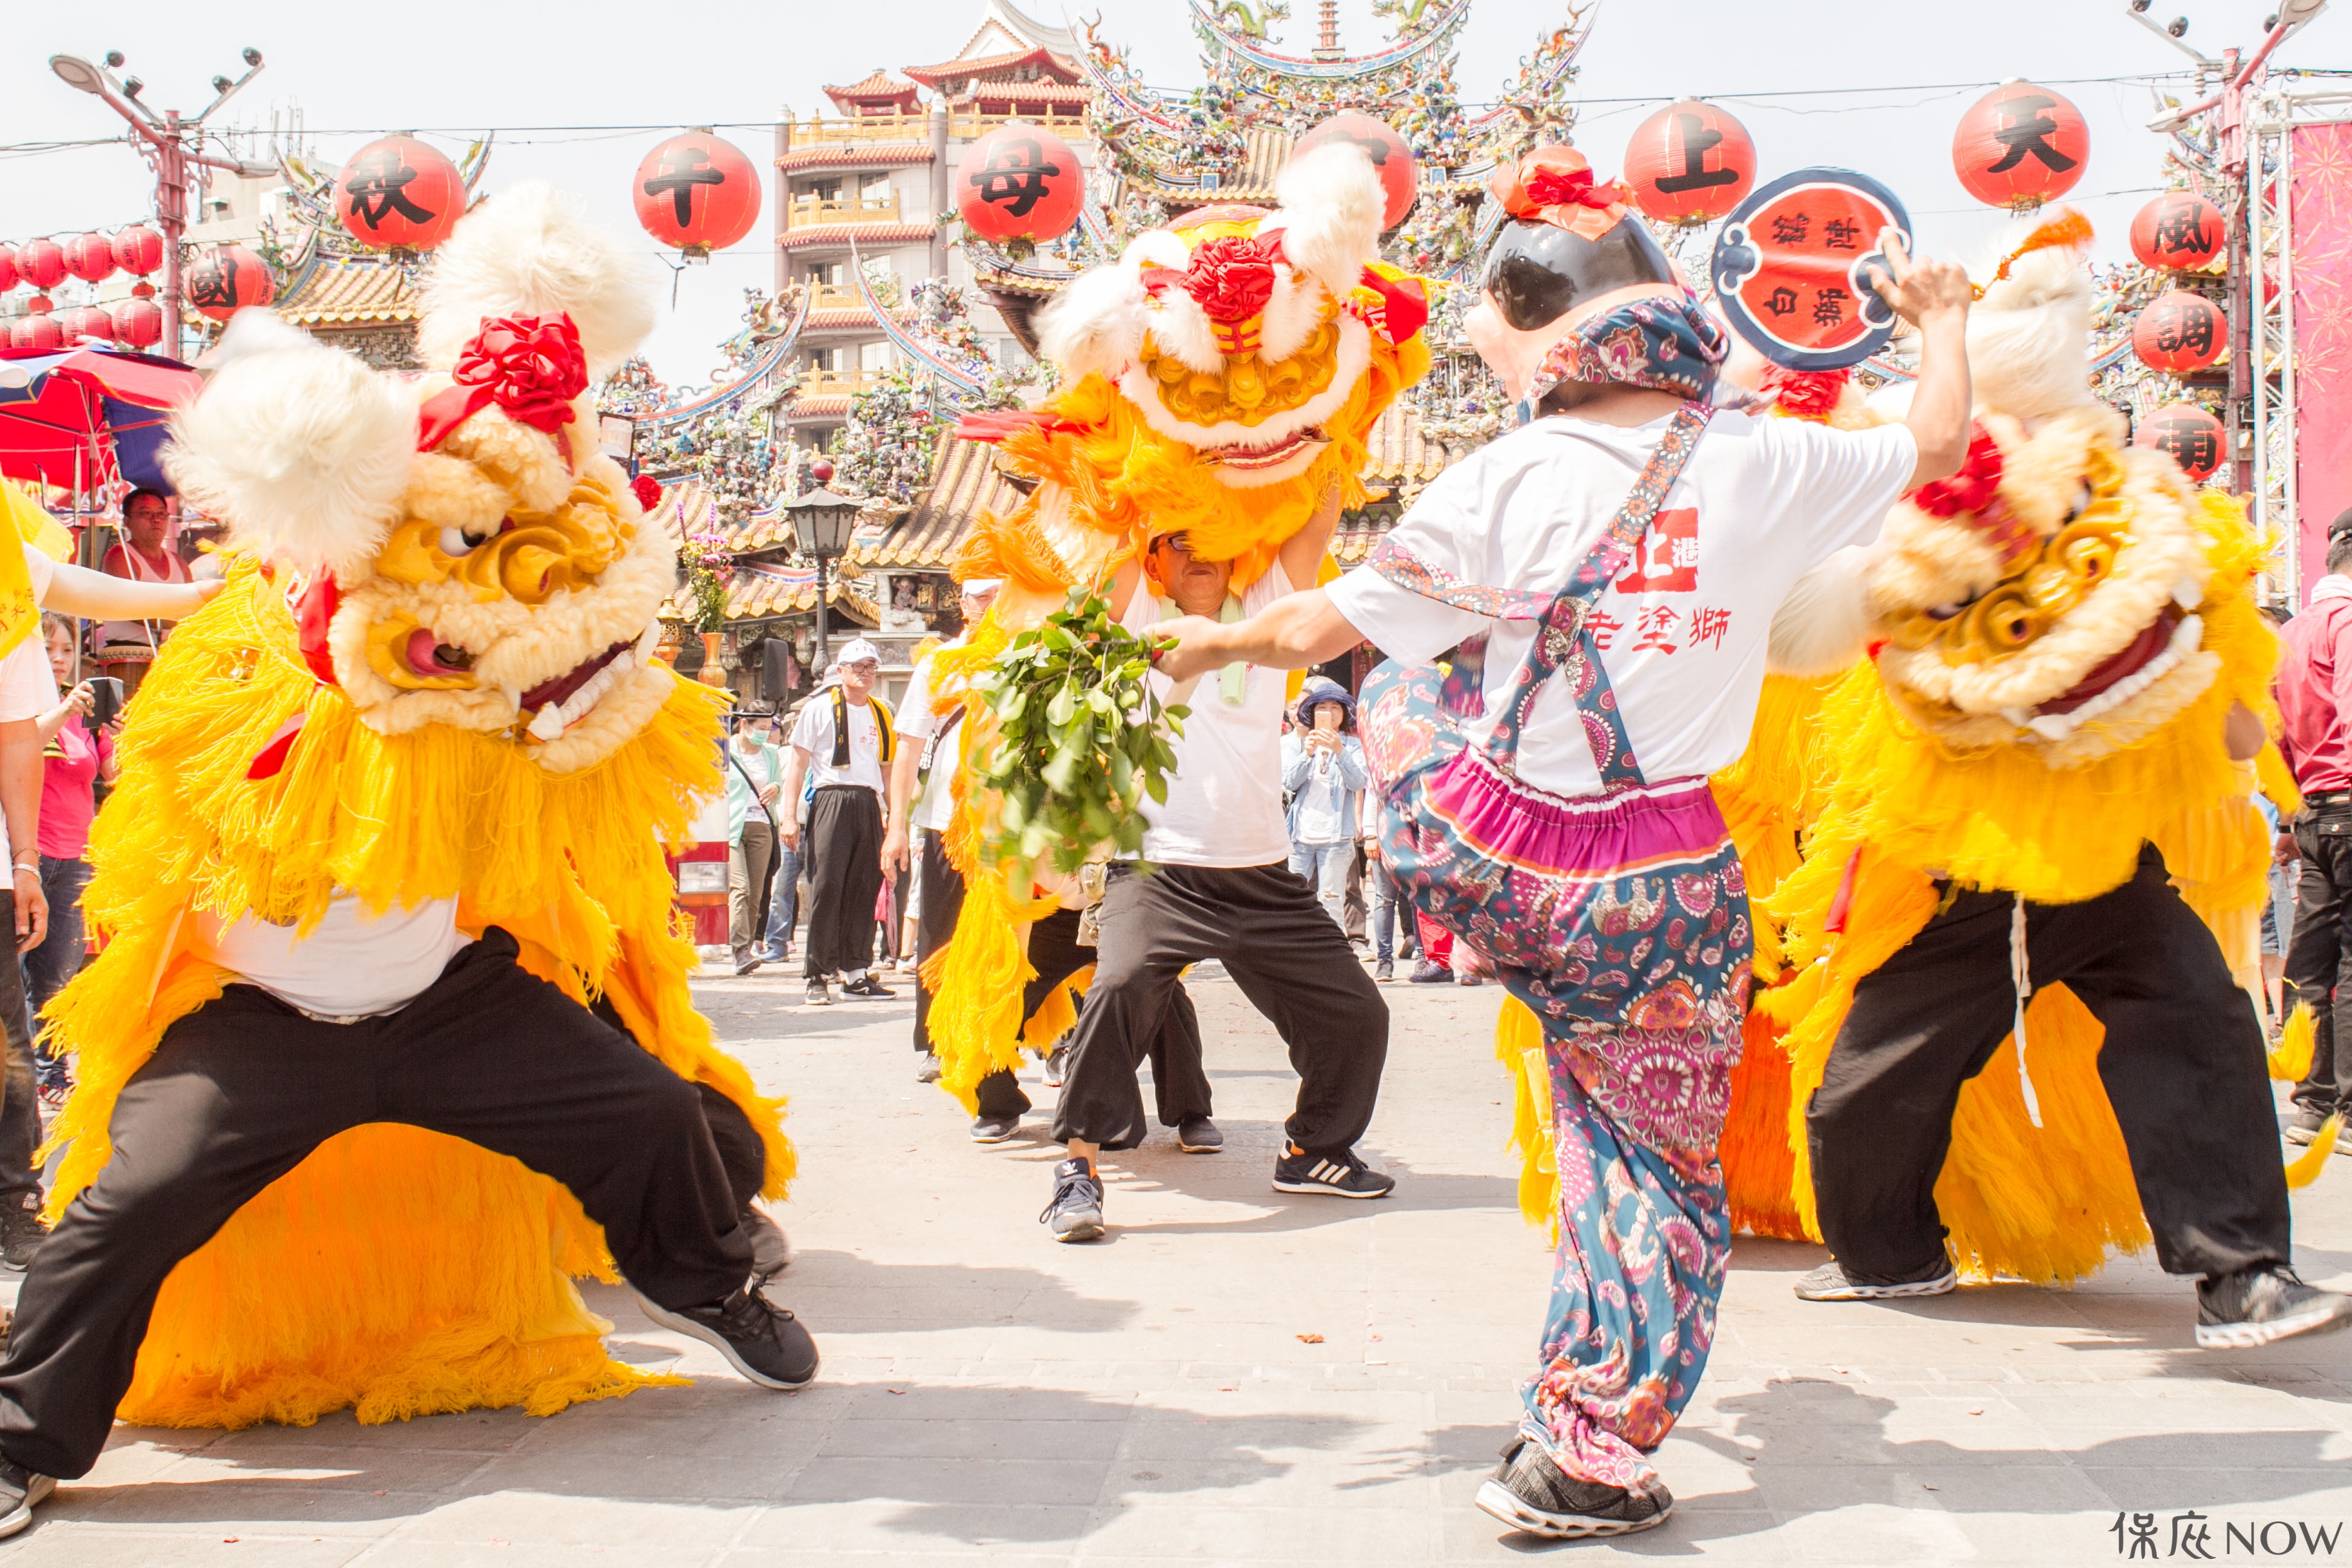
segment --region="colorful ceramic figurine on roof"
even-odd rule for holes
[[[963,432],[1000,442],[999,465],[1036,487],[1016,511],[979,521],[957,575],[1004,580],[986,623],[965,647],[936,655],[936,701],[962,701],[961,679],[1003,650],[1011,635],[1061,609],[1072,586],[1104,583],[1157,537],[1183,532],[1193,555],[1234,563],[1232,590],[1243,592],[1323,507],[1360,505],[1367,437],[1386,406],[1428,366],[1423,282],[1376,260],[1384,199],[1375,169],[1359,147],[1335,142],[1292,161],[1278,180],[1278,206],[1210,205],[1132,239],[1117,263],[1086,273],[1058,300],[1042,326],[1042,350],[1063,372],[1063,389],[1032,412],[968,418]],[[946,1088],[971,1106],[981,1077],[1018,1064],[1018,984],[1027,976],[1018,928],[1059,906],[976,876],[955,938],[941,957],[929,1026]],[[947,844],[963,871],[974,871],[972,826],[988,803],[969,798]]]
[[[436,260],[419,339],[430,373],[397,381],[253,311],[231,326],[223,369],[175,424],[173,470],[184,491],[229,525],[234,557],[225,591],[172,637],[131,710],[120,785],[95,826],[88,911],[108,945],[51,1008],[50,1026],[82,1073],[57,1129],[56,1227],[26,1279],[0,1382],[0,1530],[17,1528],[51,1478],[87,1471],[116,1415],[153,1425],[236,1426],[354,1406],[362,1421],[511,1404],[542,1414],[657,1380],[611,1359],[569,1275],[626,1278],[658,1321],[711,1342],[755,1383],[794,1387],[815,1372],[807,1332],[758,1292],[747,1205],[792,1173],[777,1113],[692,1007],[660,842],[684,837],[698,795],[716,791],[717,696],[650,660],[657,609],[675,582],[675,550],[596,445],[590,378],[623,360],[652,324],[649,298],[626,253],[543,185],[497,195],[464,221]]]
[[[1836,1256],[1797,1287],[1808,1300],[1922,1296],[1951,1290],[1958,1272],[2063,1281],[2153,1237],[2166,1270],[2199,1276],[2199,1343],[2242,1346],[2352,1321],[2352,1300],[2303,1287],[2289,1268],[2289,1211],[2260,1027],[2223,951],[2263,896],[2269,840],[2248,800],[2259,753],[2270,791],[2294,798],[2263,737],[2276,643],[2251,597],[2262,553],[2233,500],[2193,489],[2164,454],[2125,447],[2121,418],[2086,390],[2087,224],[2068,216],[2037,229],[1987,287],[1969,326],[1978,423],[1965,468],[1896,505],[1878,542],[1819,576],[1782,640],[1824,664],[1871,651],[1821,707],[1805,857],[1768,904],[1783,922],[1794,977],[1763,1005],[1791,1027],[1786,1128],[1796,1215]]]

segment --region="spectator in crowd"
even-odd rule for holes
[[[1289,870],[1307,882],[1335,922],[1345,931],[1343,910],[1347,877],[1359,835],[1360,796],[1370,780],[1360,740],[1354,735],[1355,700],[1336,682],[1318,675],[1307,679],[1295,710],[1295,725],[1282,737],[1283,787],[1288,797]]]
[[[2309,1144],[2331,1119],[2352,1110],[2352,509],[2330,524],[2324,575],[2311,590],[2308,605],[2283,631],[2287,651],[2275,678],[2275,693],[2283,721],[2282,749],[2304,797],[2304,809],[2292,826],[2300,866],[2295,914],[2284,969],[2287,1005],[2308,1005],[2315,1017],[2315,1043],[2309,1072],[2294,1090],[2287,1141]],[[2338,1149],[2352,1153],[2352,1132],[2337,1138]]]
[[[729,876],[730,946],[738,976],[755,973],[762,961],[752,946],[766,929],[774,847],[782,836],[778,825],[785,767],[773,739],[772,715],[753,710],[737,715],[733,734],[726,749],[726,793],[730,834]]]
[[[93,680],[75,680],[77,627],[70,618],[52,613],[42,617],[47,656],[53,677],[68,696],[35,721],[44,757],[38,835],[42,891],[50,913],[47,936],[23,957],[30,1011],[36,1018],[58,990],[79,971],[83,958],[83,927],[79,901],[91,872],[86,856],[89,827],[96,810],[95,784],[112,781],[116,772],[113,741],[120,716],[93,730],[88,725],[97,701]],[[43,1099],[60,1102],[68,1085],[67,1068],[36,1045],[36,1068]]]
[[[43,889],[39,840],[43,773],[39,721],[58,705],[58,690],[37,624],[25,628],[15,647],[0,658],[0,817],[5,817],[12,860],[12,882],[0,912],[0,929],[12,929],[20,956],[41,946],[47,936],[47,906]],[[38,1216],[42,1195],[33,1157],[42,1136],[22,964],[0,964],[0,1030],[6,1034],[5,1078],[0,1078],[0,1265],[19,1272],[27,1268],[47,1232]]]
[[[879,649],[862,637],[846,645],[839,657],[839,684],[812,696],[793,725],[786,764],[785,798],[795,798],[812,774],[815,784],[806,826],[809,918],[803,955],[808,1005],[824,1005],[833,1001],[830,982],[838,977],[845,995],[877,998],[896,996],[868,971],[873,960],[877,898],[882,883],[883,804],[887,772],[898,754],[891,710],[874,693],[879,674]],[[782,826],[786,841],[798,847],[802,825],[794,819]]]
[[[1365,811],[1361,842],[1367,868],[1368,919],[1374,947],[1374,981],[1385,984],[1394,979],[1393,964],[1401,948],[1407,956],[1418,951],[1415,940],[1414,910],[1401,896],[1381,854],[1378,824],[1381,809],[1374,805]]]
[[[124,539],[107,549],[100,564],[105,574],[134,582],[184,584],[192,580],[188,568],[168,544],[169,502],[162,491],[142,488],[131,490],[123,501]],[[99,659],[109,674],[124,680],[126,692],[134,692],[168,627],[163,623],[148,621],[110,621],[100,623]]]

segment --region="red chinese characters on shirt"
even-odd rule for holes
[[[1728,629],[1731,613],[1727,608],[1703,606],[1694,610],[1689,636],[1689,645],[1709,644],[1719,651]]]
[[[1677,651],[1677,646],[1671,639],[1679,613],[1669,606],[1655,605],[1643,607],[1637,616],[1637,639],[1633,646],[1634,651],[1655,650],[1669,654]]]
[[[1693,593],[1697,589],[1698,520],[1696,508],[1681,508],[1658,510],[1626,571],[1613,585],[1620,594]]]

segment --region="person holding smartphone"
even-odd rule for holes
[[[114,740],[121,728],[119,688],[103,677],[76,680],[76,629],[71,618],[52,612],[42,616],[46,657],[64,699],[35,720],[35,731],[42,743],[43,771],[37,836],[40,881],[50,916],[45,940],[23,955],[28,1004],[34,1018],[82,965],[84,932],[79,903],[91,872],[86,856],[90,826],[97,807],[95,784],[116,777]],[[69,1084],[64,1062],[52,1058],[35,1042],[35,1068],[42,1099],[60,1103]],[[102,682],[108,712],[98,714]]]

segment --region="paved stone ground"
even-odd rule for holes
[[[1401,1178],[1394,1199],[1371,1205],[1274,1194],[1266,1178],[1295,1080],[1271,1032],[1221,978],[1197,984],[1227,1151],[1188,1158],[1160,1139],[1109,1167],[1109,1241],[1061,1247],[1035,1223],[1054,1153],[1039,1141],[976,1148],[950,1100],[913,1082],[906,1001],[803,1009],[795,982],[764,975],[701,984],[702,1000],[763,1083],[790,1093],[804,1173],[782,1215],[801,1252],[776,1293],[814,1326],[827,1356],[821,1385],[786,1397],[735,1381],[709,1350],[651,1327],[622,1290],[593,1290],[619,1356],[698,1378],[541,1420],[503,1413],[224,1434],[123,1429],[94,1473],[62,1489],[0,1563],[498,1564],[822,1564],[1413,1563],[1654,1555],[1752,1563],[2082,1563],[2119,1560],[2118,1510],[2150,1512],[2162,1556],[2178,1513],[2200,1512],[2214,1560],[2329,1561],[2295,1530],[2337,1531],[2333,1561],[2352,1561],[2352,1339],[2298,1341],[2259,1352],[2198,1352],[2189,1287],[2132,1262],[2071,1293],[1996,1286],[1924,1303],[1802,1305],[1788,1290],[1817,1248],[1739,1242],[1712,1368],[1660,1462],[1681,1503],[1667,1527],[1619,1543],[1549,1546],[1503,1531],[1468,1501],[1510,1430],[1548,1286],[1547,1251],[1517,1215],[1490,1032],[1497,991],[1392,987],[1396,1038],[1367,1153]],[[2310,1277],[2352,1285],[2352,1164],[2298,1195],[2299,1261]]]

